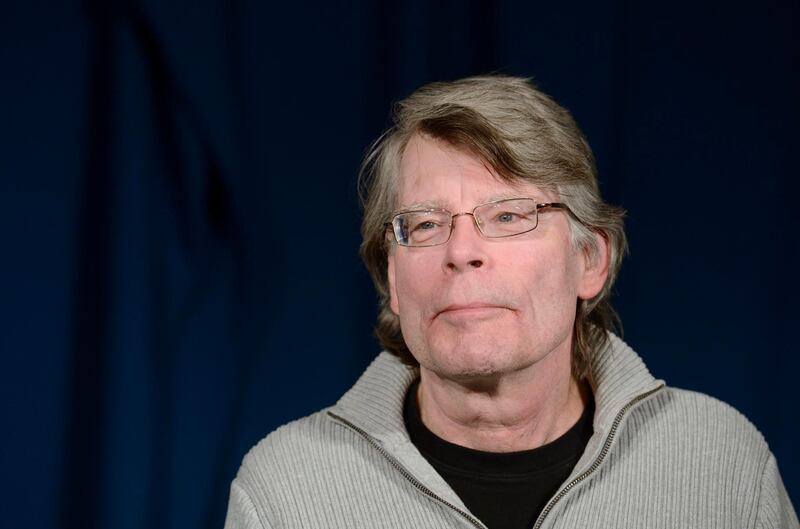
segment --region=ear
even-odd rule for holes
[[[593,257],[589,255],[589,250],[585,248],[582,250],[584,265],[578,289],[578,298],[586,300],[591,299],[599,293],[605,284],[609,272],[610,256],[610,249],[609,242],[605,235],[599,232],[595,232],[594,236],[596,240],[596,253]]]
[[[390,302],[390,308],[394,314],[399,316],[399,306],[396,288],[395,265],[394,253],[392,250],[387,257],[387,274],[389,286]]]

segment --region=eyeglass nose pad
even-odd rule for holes
[[[450,234],[451,238],[455,227],[455,220],[457,217],[467,215],[472,217],[473,223],[477,230],[479,235],[483,235],[482,227],[478,218],[471,212],[461,212],[463,213],[458,213],[451,216],[450,227]]]

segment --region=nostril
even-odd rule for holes
[[[477,268],[481,267],[483,264],[484,263],[480,260],[470,260],[468,264],[472,267]]]

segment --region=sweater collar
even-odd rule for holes
[[[396,356],[384,351],[372,362],[356,383],[333,407],[332,412],[356,425],[388,448],[409,442],[403,419],[403,403],[408,388],[419,375],[418,369],[404,365]],[[639,356],[623,340],[609,332],[609,344],[591,359],[592,385],[596,406],[593,424],[596,433],[605,434],[622,408],[638,396],[663,385],[663,381],[657,380],[652,376]]]
[[[404,365],[398,358],[384,351],[373,361],[353,387],[329,410],[329,414],[344,420],[381,445],[387,454],[434,494],[464,512],[469,511],[452,489],[424,458],[410,441],[403,419],[403,405],[408,388],[419,375],[418,369]],[[587,470],[599,456],[616,417],[625,406],[637,397],[661,386],[663,382],[654,379],[636,353],[615,335],[609,334],[609,344],[592,359],[593,389],[596,408],[593,424],[594,432],[581,458],[576,465],[569,479]]]

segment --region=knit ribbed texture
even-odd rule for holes
[[[640,358],[618,338],[612,335],[609,347],[595,355],[592,367],[596,408],[593,437],[565,485],[574,483],[540,518],[541,527],[598,528],[800,528],[778,472],[777,464],[760,433],[735,409],[708,396],[667,387],[650,375]],[[475,527],[471,513],[410,442],[401,414],[406,389],[419,374],[383,352],[335,406],[284,426],[269,435],[248,453],[232,485],[226,529],[305,527],[362,528]]]

